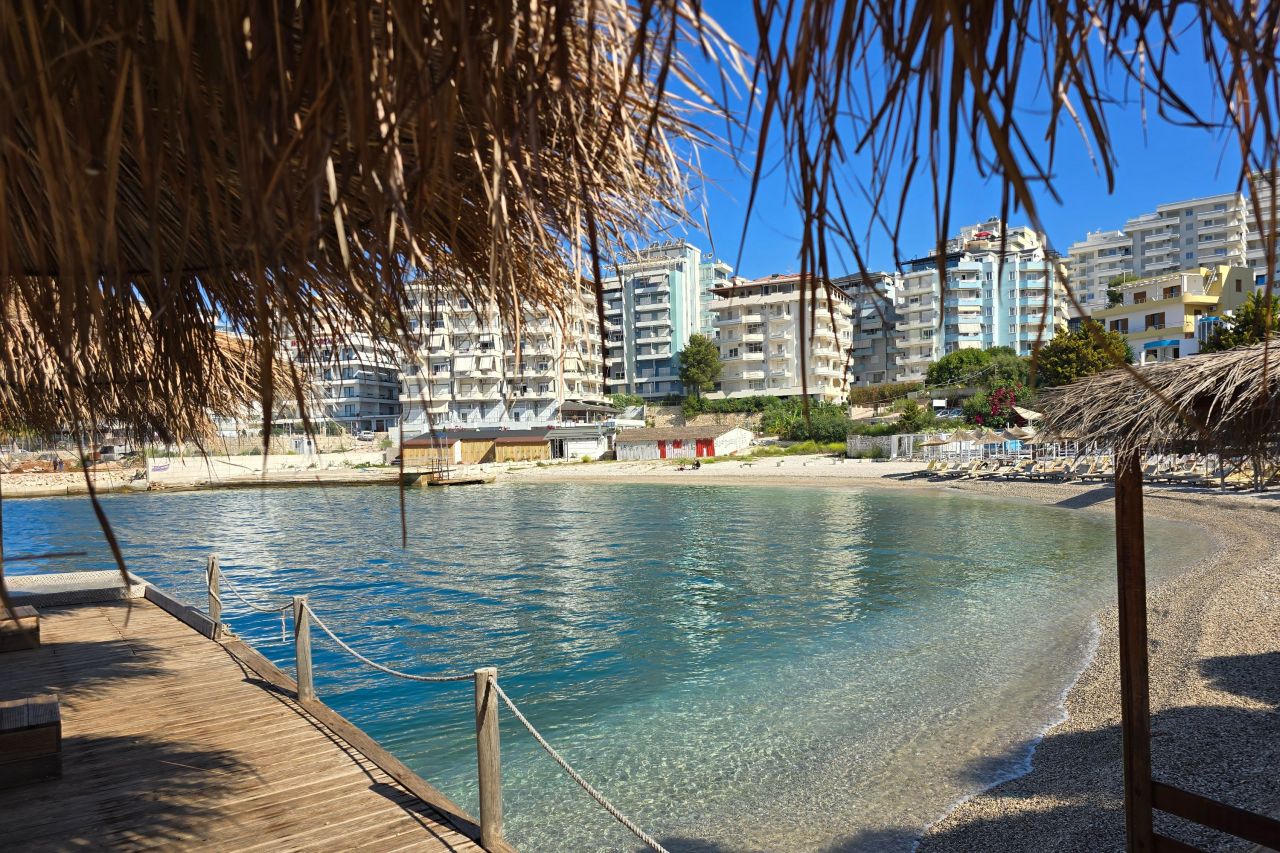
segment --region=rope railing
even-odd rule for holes
[[[278,604],[273,604],[262,606],[254,603],[244,596],[237,588],[224,571],[220,576],[222,580],[235,597],[241,601],[244,605],[255,611],[263,613],[276,613],[281,612],[290,608],[292,603],[291,600],[286,600]]]
[[[593,786],[582,777],[537,730],[523,714],[508,695],[495,680],[491,686],[510,711],[542,748],[566,773],[575,782],[619,823],[633,834],[642,842],[657,853],[669,853],[661,844],[621,812]]]
[[[505,849],[502,834],[501,772],[498,743],[497,707],[493,699],[497,697],[560,768],[615,820],[656,853],[669,853],[660,843],[624,814],[572,767],[532,724],[498,683],[496,669],[478,669],[473,672],[444,675],[422,675],[405,672],[379,663],[359,652],[337,635],[313,609],[305,596],[295,596],[285,603],[262,607],[242,595],[222,570],[216,555],[210,555],[207,572],[210,617],[214,624],[213,637],[222,631],[220,587],[224,584],[245,605],[258,612],[283,614],[290,607],[293,612],[297,693],[300,701],[315,700],[309,623],[314,622],[337,646],[358,661],[378,671],[404,680],[432,683],[474,681],[476,692],[477,747],[481,806],[480,815],[481,843],[483,847]]]
[[[335,634],[317,614],[305,600],[304,606],[309,616],[324,633],[338,646],[359,661],[370,667],[390,675],[407,680],[432,683],[474,681],[474,673],[455,674],[451,675],[420,675],[405,672],[377,663],[354,649]]]

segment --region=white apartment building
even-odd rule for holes
[[[714,335],[715,322],[711,311],[712,289],[729,281],[732,267],[707,255],[689,243],[678,240],[653,245],[623,257],[616,266],[613,276],[604,280],[605,314],[609,343],[607,355],[610,379],[609,391],[635,394],[652,399],[683,394],[676,356],[693,334]]]
[[[1253,271],[1256,285],[1265,285],[1268,280],[1275,280],[1276,275],[1268,275],[1264,234],[1269,232],[1275,241],[1275,265],[1280,269],[1280,200],[1272,191],[1271,182],[1264,173],[1256,173],[1251,178],[1252,197],[1246,208],[1246,219],[1249,226],[1247,254],[1247,264]],[[1262,230],[1258,229],[1258,222],[1255,216],[1255,204],[1261,216]]]
[[[310,380],[312,394],[306,414],[314,429],[323,430],[326,424],[333,424],[350,433],[365,431],[383,432],[396,426],[400,416],[399,386],[400,382],[399,366],[392,346],[385,342],[374,341],[368,334],[354,332],[318,338],[316,356],[308,361],[299,361],[297,339],[286,339],[284,348],[299,365],[305,377]],[[302,417],[280,419],[282,423],[302,423]]]
[[[1250,224],[1245,198],[1241,193],[1233,192],[1158,205],[1156,211],[1128,219],[1120,231],[1095,231],[1069,248],[1071,286],[1086,315],[1107,306],[1107,283],[1125,274],[1145,278],[1179,270],[1222,265],[1245,266],[1249,243]]]
[[[413,338],[407,342],[400,399],[406,436],[435,428],[533,426],[557,425],[567,420],[565,409],[604,404],[602,355],[594,292],[589,285],[579,286],[575,299],[569,299],[563,319],[547,310],[526,311],[518,337],[501,322],[496,306],[474,307],[465,297],[441,294],[424,285],[418,289],[411,323]]]
[[[897,374],[897,356],[896,329],[898,321],[897,304],[902,282],[901,273],[871,272],[867,278],[859,274],[848,275],[835,279],[832,283],[847,294],[852,302],[853,339],[847,353],[849,385],[854,386],[876,385],[893,381]]]
[[[712,290],[711,310],[715,313],[722,368],[715,396],[738,397],[762,395],[798,398],[806,393],[815,400],[842,402],[848,394],[845,353],[851,344],[853,300],[839,287],[810,289],[806,294],[802,334],[801,280],[798,275],[775,275],[753,280],[738,279]],[[809,307],[816,297],[816,309],[809,314]],[[801,370],[801,350],[806,364]]]
[[[957,349],[1009,346],[1020,355],[1030,355],[1036,343],[1050,341],[1067,322],[1066,269],[1060,257],[1048,247],[1046,237],[1025,226],[1006,229],[998,217],[977,225],[966,227],[946,244],[943,266],[946,272],[945,289],[939,280],[937,256],[927,256],[906,262],[897,301],[897,374],[893,381],[913,382],[925,380],[929,365]]]

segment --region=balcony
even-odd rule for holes
[[[740,357],[743,361],[764,361],[765,357],[765,352],[743,352]]]

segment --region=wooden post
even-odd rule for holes
[[[1119,642],[1124,783],[1127,848],[1134,853],[1150,853],[1154,847],[1148,656],[1142,477],[1139,451],[1135,449],[1126,452],[1118,461],[1115,483],[1115,517],[1118,584]]]
[[[496,668],[489,667],[474,670],[478,772],[481,834],[480,845],[487,850],[494,850],[501,846],[503,830],[503,810],[498,711],[498,699],[496,691],[492,689],[497,677]]]
[[[208,614],[213,624],[213,639],[218,639],[222,632],[222,625],[221,621],[222,605],[220,597],[220,563],[217,554],[211,554],[208,559],[207,566]]]
[[[308,613],[306,596],[293,596],[293,611],[297,691],[298,700],[314,700],[316,695],[314,690]]]

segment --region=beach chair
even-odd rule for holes
[[[1010,479],[1026,478],[1036,462],[1031,459],[1023,459],[1013,465],[1011,469],[1005,476]]]

